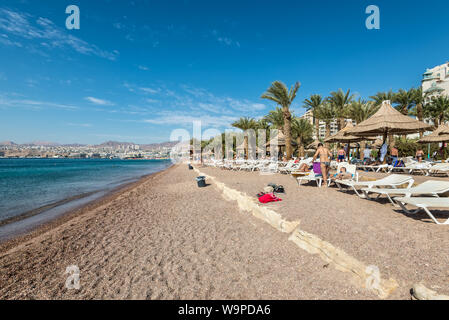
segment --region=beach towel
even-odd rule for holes
[[[260,197],[259,198],[259,202],[263,203],[267,203],[272,202],[282,201],[283,200],[275,196],[274,195],[273,193],[268,193]]]

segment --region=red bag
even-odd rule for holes
[[[274,195],[273,193],[269,193],[264,195],[258,198],[261,203],[267,203],[272,202],[281,201],[283,200],[275,196]]]

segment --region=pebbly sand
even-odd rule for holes
[[[289,234],[280,232],[265,222],[239,210],[236,202],[225,200],[213,183],[205,188],[198,188],[194,179],[198,174],[184,165],[178,165],[147,178],[120,192],[54,222],[28,236],[2,244],[0,248],[0,299],[380,299],[377,295],[354,282],[350,274],[339,271],[320,258],[301,249],[289,239]],[[421,215],[409,216],[396,212],[387,204],[364,200],[332,189],[320,190],[313,186],[302,186],[299,190],[293,178],[284,175],[262,176],[257,173],[235,172],[199,167],[200,171],[215,177],[221,182],[252,197],[269,182],[283,184],[287,191],[282,202],[265,205],[289,220],[299,219],[301,228],[329,242],[364,263],[378,266],[382,274],[395,279],[399,286],[388,298],[393,299],[410,299],[409,290],[414,283],[421,282],[428,287],[443,294],[449,294],[449,270],[448,255],[449,229],[429,223]],[[70,265],[78,265],[80,272],[80,289],[67,289],[65,270]]]

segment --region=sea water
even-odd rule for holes
[[[69,202],[80,203],[80,198],[93,199],[97,195],[101,195],[125,183],[134,181],[143,176],[163,170],[172,163],[168,160],[139,160],[97,159],[0,159],[0,224],[21,216],[25,213],[41,208],[53,208],[62,202],[66,208]]]

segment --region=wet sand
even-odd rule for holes
[[[213,183],[205,188],[198,188],[195,181],[196,173],[185,165],[179,165],[147,178],[122,191],[50,224],[30,235],[3,244],[0,250],[0,299],[379,299],[377,295],[354,282],[349,274],[336,270],[317,255],[310,254],[288,240],[289,234],[280,232],[268,224],[239,209],[234,201],[226,201]],[[262,176],[257,173],[232,172],[209,168],[197,168],[230,186],[253,197],[269,182],[283,184],[287,191],[282,202],[266,205],[289,219],[301,218],[301,228],[321,237],[366,263],[378,265],[382,272],[398,281],[400,286],[389,298],[410,299],[408,291],[412,283],[421,280],[428,287],[445,294],[449,292],[448,283],[449,277],[447,250],[441,253],[449,239],[449,232],[445,226],[438,226],[396,213],[386,204],[376,203],[334,190],[319,190],[315,187],[304,186],[300,191],[291,177],[281,175]],[[74,264],[80,269],[80,289],[67,289],[65,285],[67,277],[66,268]]]

